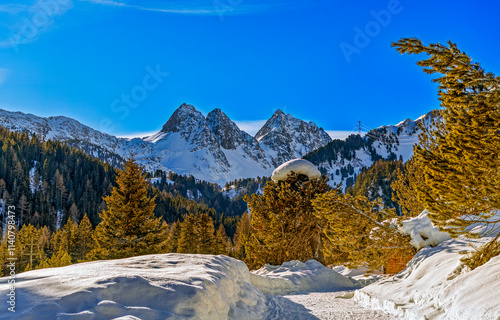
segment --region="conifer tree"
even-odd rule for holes
[[[196,229],[197,227],[197,220],[195,214],[187,215],[182,223],[181,221],[181,230],[178,242],[178,248],[177,253],[198,253],[198,241]]]
[[[143,167],[139,166],[132,157],[125,161],[123,170],[118,171],[117,180],[117,186],[112,190],[111,195],[104,198],[108,208],[100,214],[101,221],[94,231],[94,238],[96,246],[89,254],[89,258],[96,259],[107,259],[120,258],[159,252],[164,243],[165,231],[160,218],[154,216],[155,199],[148,196],[149,181],[143,171]]]
[[[270,180],[265,187],[263,195],[253,194],[245,197],[251,214],[251,234],[249,240],[244,243],[246,252],[246,261],[251,268],[261,266],[267,263],[278,265],[286,261],[295,260],[305,261],[311,259],[315,259],[322,263],[325,263],[322,250],[322,223],[313,213],[312,200],[319,194],[326,192],[331,189],[327,183],[328,179],[324,175],[319,179],[308,180],[304,181],[303,177],[292,172],[286,180],[276,183]]]
[[[312,200],[316,217],[326,223],[323,230],[324,252],[328,263],[337,264],[343,264],[351,268],[356,268],[363,266],[373,269],[379,269],[387,262],[388,258],[396,253],[402,256],[413,256],[415,252],[414,248],[410,245],[411,238],[398,230],[398,223],[405,217],[398,216],[394,208],[390,209],[384,206],[381,199],[372,202],[363,196],[353,196],[349,194],[343,194],[340,188],[328,192],[320,195]]]
[[[0,277],[3,277],[5,273],[4,272],[4,268],[6,268],[7,264],[7,259],[9,256],[7,241],[7,239],[1,239],[0,237]]]
[[[430,212],[429,216],[438,227],[454,236],[461,234],[475,235],[468,233],[468,227],[474,224],[484,225],[486,234],[498,235],[498,219],[490,219],[496,210],[500,209],[500,135],[500,78],[491,73],[485,72],[478,63],[473,63],[472,59],[450,41],[447,46],[438,43],[425,46],[418,38],[402,39],[393,45],[399,53],[416,54],[425,53],[431,57],[417,63],[428,74],[440,74],[434,81],[439,85],[438,93],[442,108],[439,112],[440,116],[434,126],[424,127],[419,143],[414,150],[414,156],[418,161],[423,173],[423,184],[415,184],[418,198]]]
[[[402,169],[398,169],[397,174],[397,178],[391,183],[391,187],[393,190],[392,200],[398,203],[401,209],[402,216],[413,217],[417,216],[425,209],[422,203],[418,198],[417,193],[417,186],[422,189],[423,185],[421,167],[418,163],[418,159],[414,157],[407,161]]]
[[[61,267],[69,265],[73,264],[72,263],[72,258],[70,254],[62,247],[60,247],[57,252],[57,253],[52,255],[52,256],[46,263],[51,267]],[[43,261],[42,266],[46,265]]]
[[[212,254],[216,253],[215,242],[215,234],[214,236],[215,231],[214,224],[212,218],[208,216],[205,212],[197,216],[196,236],[197,242],[197,253],[204,254]]]
[[[235,245],[234,250],[235,250],[234,254],[236,258],[244,260],[246,257],[246,249],[245,244],[249,243],[251,226],[250,225],[250,216],[246,210],[241,218],[238,222],[235,233],[234,238]]]
[[[178,252],[178,245],[181,234],[181,224],[179,220],[178,220],[172,224],[169,231],[168,244],[166,252],[170,252],[174,253]]]
[[[19,270],[31,270],[33,267],[40,259],[43,255],[43,250],[39,247],[38,242],[40,235],[40,231],[36,229],[33,225],[30,224],[22,226],[16,236],[15,249],[16,254],[19,260],[16,263],[16,267]]]
[[[92,237],[93,233],[93,229],[89,219],[85,213],[83,218],[80,222],[76,231],[75,237],[75,241],[77,245],[74,251],[70,252],[70,253],[77,262],[84,261],[87,254],[92,250],[94,246],[94,242]]]
[[[221,254],[228,255],[229,253],[227,245],[228,239],[226,231],[224,225],[220,223],[216,233],[214,247],[215,245],[215,254]]]

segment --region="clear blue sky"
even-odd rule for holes
[[[415,63],[418,57],[400,56],[389,44],[403,37],[419,37],[426,43],[452,40],[489,71],[500,74],[500,5],[495,1],[418,0],[378,1],[211,0],[205,1],[174,0],[170,1],[136,0],[54,0],[20,1],[5,0],[0,5],[0,108],[31,113],[42,116],[67,115],[93,127],[118,135],[158,131],[182,102],[193,104],[205,114],[218,106],[233,120],[259,124],[279,108],[299,118],[313,121],[327,130],[351,131],[358,120],[372,128],[416,117],[438,107],[436,87]],[[368,39],[356,39],[358,30],[369,32]]]

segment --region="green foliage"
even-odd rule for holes
[[[87,212],[90,219],[95,225],[98,221],[98,214],[101,210],[102,202],[102,197],[108,193],[114,180],[114,171],[110,166],[60,142],[48,141],[40,141],[36,135],[11,132],[0,126],[0,196],[7,204],[16,206],[18,222],[20,226],[31,223],[35,226],[48,226],[54,231],[56,224],[56,211],[62,212],[64,222],[69,215],[70,209],[73,204],[81,212]],[[33,193],[30,187],[30,172],[34,168],[34,173],[31,183],[34,188]]]
[[[234,238],[234,257],[239,258],[237,259],[245,260],[246,256],[246,248],[245,244],[249,242],[251,234],[250,216],[246,211],[238,222]]]
[[[319,195],[313,200],[314,214],[320,221],[324,221],[323,236],[323,250],[328,263],[346,265],[351,268],[356,268],[363,266],[373,269],[380,269],[387,261],[388,257],[398,254],[402,256],[412,256],[416,252],[410,244],[411,238],[399,231],[397,227],[403,217],[397,216],[394,209],[389,209],[382,205],[382,201],[371,201],[363,196],[353,196],[349,194],[343,194],[339,188]]]
[[[280,264],[286,261],[295,260],[305,261],[313,258],[324,263],[321,239],[321,223],[313,213],[311,201],[314,197],[331,189],[327,183],[328,179],[324,176],[317,180],[302,181],[297,174],[292,173],[287,180],[276,183],[270,180],[264,189],[263,195],[256,194],[245,197],[251,213],[251,231],[248,239],[242,239],[242,234],[239,235],[239,242],[243,243],[245,250],[245,260],[250,267],[258,267],[267,263],[274,264]]]
[[[219,223],[222,215],[229,217],[240,217],[246,210],[246,203],[243,199],[244,195],[254,193],[267,182],[270,178],[240,179],[226,183],[225,189],[235,188],[239,194],[235,197],[231,199],[224,194],[219,185],[195,179],[193,176],[184,176],[173,173],[166,173],[162,171],[157,171],[153,176],[160,179],[154,183],[154,187],[159,190],[162,197],[157,196],[157,205],[155,212],[158,216],[163,215],[167,222],[171,223],[187,215],[203,210],[208,214],[213,215],[207,211],[212,208],[215,212],[216,222]],[[235,230],[235,224],[225,224],[229,235],[233,237]],[[188,194],[193,194],[194,200],[187,200]]]
[[[392,200],[398,204],[403,216],[413,217],[417,216],[425,209],[422,203],[418,198],[417,187],[422,188],[424,187],[421,171],[419,167],[418,160],[413,156],[409,161],[407,161],[403,167],[397,169],[396,177],[392,182],[390,186],[393,191]]]
[[[78,227],[75,236],[75,240],[76,246],[72,252],[72,258],[78,262],[85,261],[87,254],[92,250],[95,245],[93,238],[92,239],[93,229],[91,224],[86,214],[85,214]]]
[[[165,244],[167,234],[160,218],[154,216],[155,199],[148,196],[149,182],[143,172],[143,168],[136,163],[134,159],[130,158],[124,163],[124,169],[118,171],[117,182],[118,186],[112,190],[111,195],[105,198],[107,209],[100,214],[101,221],[95,230],[94,235],[96,246],[89,254],[89,259],[113,259],[160,252]]]
[[[424,127],[419,142],[414,151],[422,177],[422,182],[415,185],[417,197],[432,214],[428,214],[436,226],[454,236],[465,234],[469,236],[478,236],[468,232],[468,227],[474,224],[484,225],[493,225],[500,222],[498,219],[490,219],[496,210],[500,209],[500,134],[500,78],[491,73],[485,72],[478,63],[473,63],[472,59],[450,41],[446,46],[438,43],[425,46],[418,38],[402,39],[392,45],[401,53],[415,54],[426,53],[430,57],[417,63],[428,74],[440,74],[433,81],[439,84],[439,98],[442,108],[433,126]],[[483,228],[495,236],[499,232],[499,228]]]
[[[197,253],[198,246],[197,243],[197,220],[196,215],[192,214],[185,218],[185,219],[181,224],[181,229],[180,236],[178,242],[178,251],[176,252],[183,253]]]
[[[403,167],[402,161],[380,160],[376,162],[368,169],[364,168],[357,177],[356,183],[351,187],[347,188],[346,192],[354,196],[366,196],[371,202],[381,198],[385,207],[399,209],[398,203],[392,200],[393,189],[391,183],[396,180],[398,171]]]
[[[229,249],[232,247],[229,242],[229,246],[228,244],[228,240],[227,233],[226,233],[224,225],[221,223],[218,228],[215,236],[215,240],[214,244],[215,248],[215,253],[229,255],[230,253]]]
[[[206,214],[202,214],[197,216],[196,234],[197,238],[196,245],[197,243],[197,253],[204,254],[216,254],[215,239],[215,230],[213,220]]]

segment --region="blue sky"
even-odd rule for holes
[[[178,106],[184,102],[192,104],[206,114],[217,106],[252,134],[278,108],[299,118],[313,121],[326,130],[351,132],[359,119],[369,128],[396,123],[407,118],[416,118],[438,106],[436,87],[415,63],[419,58],[399,55],[389,44],[403,37],[418,37],[426,43],[453,41],[489,71],[500,74],[499,5],[496,1],[406,0],[375,1],[213,0],[204,1],[176,0],[169,1],[137,0],[53,0],[17,1],[5,0],[0,5],[0,108],[31,113],[42,116],[66,115],[97,129],[117,135],[140,135],[159,130]]]

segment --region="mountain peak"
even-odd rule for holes
[[[241,142],[243,133],[237,126],[233,121],[231,121],[227,115],[218,108],[216,108],[207,115],[207,124],[210,130],[219,141],[219,142],[224,149],[232,150],[236,149],[236,146]]]
[[[168,121],[166,122],[161,131],[164,132],[180,132],[185,127],[194,122],[204,121],[204,118],[201,112],[197,110],[194,106],[189,104],[183,103],[180,107],[176,109]]]
[[[274,113],[272,117],[272,118],[275,117],[282,117],[287,115],[280,109],[277,109]]]

